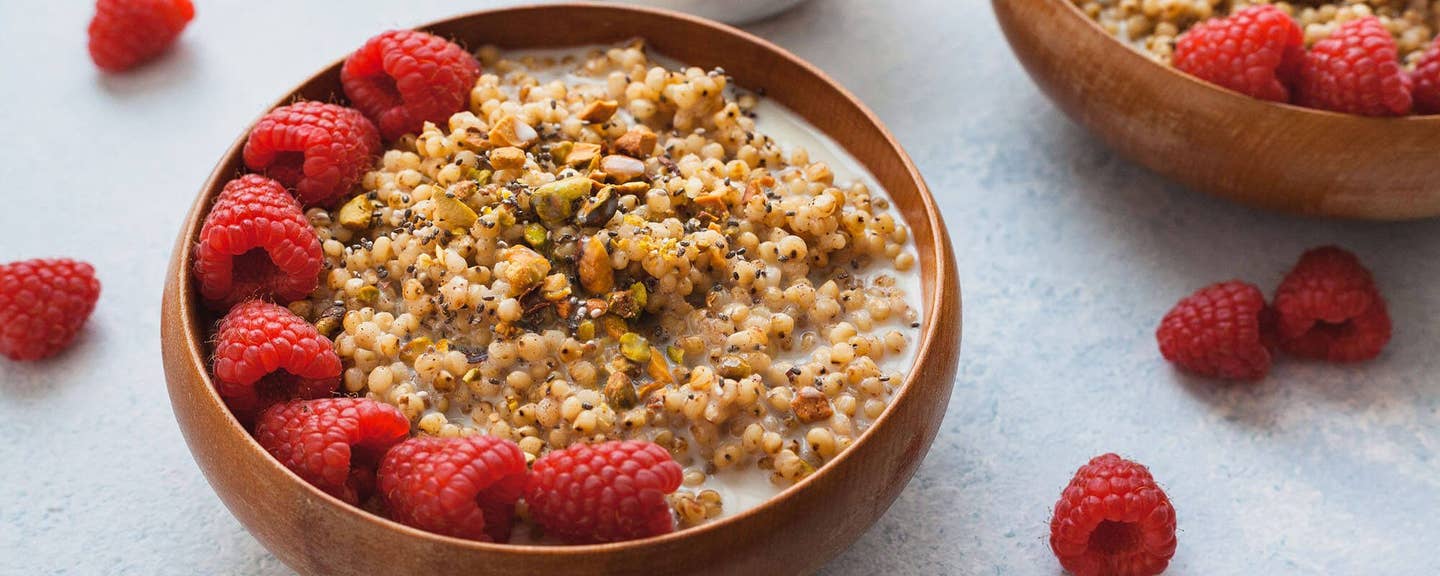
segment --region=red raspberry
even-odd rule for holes
[[[516,443],[495,437],[475,435],[455,438],[420,437],[409,439],[389,451],[381,464],[378,477],[380,489],[393,519],[410,526],[445,535],[476,540],[508,542],[514,518],[515,505],[524,490],[527,472],[525,456]]]
[[[0,265],[0,338],[0,353],[16,361],[36,360],[52,356],[67,347],[91,314],[98,299],[101,287],[90,264],[67,259],[36,259]]]
[[[1272,357],[1266,345],[1269,316],[1263,294],[1256,286],[1238,281],[1231,281],[1206,287],[1179,302],[1163,319],[1156,333],[1162,355],[1183,369],[1201,376],[1245,380],[1262,378],[1269,372]]]
[[[673,530],[673,518],[665,496],[678,488],[682,479],[682,470],[665,449],[653,443],[637,441],[613,441],[594,445],[576,444],[562,450],[553,451],[535,461],[526,491],[526,499],[531,517],[548,531],[571,543],[615,542],[669,533]]]
[[[359,504],[374,494],[376,469],[387,450],[409,436],[410,422],[396,407],[369,399],[332,398],[316,400],[299,400],[273,406],[260,414],[254,435],[259,444],[284,465],[310,484],[348,503]]]
[[[339,386],[342,364],[330,340],[317,332],[313,326],[284,307],[258,300],[236,305],[221,321],[215,337],[214,370],[217,391],[242,418],[274,403],[296,398],[314,399],[328,396]]]
[[[1426,51],[1418,63],[1415,70],[1412,74],[1414,107],[1415,112],[1419,114],[1440,114],[1440,39],[1436,40]]]
[[[1411,80],[1399,64],[1396,42],[1377,18],[1371,16],[1343,23],[1331,36],[1314,44],[1306,56],[1301,74],[1299,103],[1304,106],[1346,113],[1370,116],[1391,116],[1408,114],[1412,105]]]
[[[306,219],[298,202],[276,181],[257,175],[246,175],[227,183],[204,222],[196,252],[195,272],[203,298],[214,307],[223,307],[256,297],[271,297],[284,301],[292,301],[306,296],[317,286],[323,263],[323,252],[317,236]]]
[[[1050,545],[1064,569],[1077,576],[1149,576],[1163,573],[1176,550],[1176,515],[1171,503],[1144,466],[1112,454],[1105,454],[1095,458],[1078,470],[1056,504],[1051,521]]]
[[[88,27],[90,55],[95,64],[103,70],[115,72],[127,70],[152,59],[164,52],[175,40],[194,16],[194,9],[190,0],[97,0],[96,12]]]
[[[1333,245],[1307,251],[1277,290],[1273,305],[1278,314],[1278,337],[1281,349],[1294,355],[1337,362],[1357,362],[1371,359],[1379,355],[1391,338],[1391,320],[1384,300],[1375,284],[1371,275],[1354,254]]]
[[[1260,99],[1282,102],[1290,101],[1290,87],[1296,84],[1304,57],[1303,36],[1297,24],[1278,8],[1268,5],[1244,8],[1227,17],[1207,20],[1194,26],[1179,38],[1176,44],[1173,63],[1176,68],[1208,82]]]
[[[401,30],[386,32],[372,38],[345,61],[341,73],[343,89],[352,104],[376,122],[386,140],[393,140],[406,133],[418,133],[425,121],[443,124],[449,116],[465,107],[471,90],[480,73],[480,66],[473,56],[459,46],[440,37],[417,31]]]
[[[277,108],[262,118],[251,132],[244,148],[244,161],[251,170],[262,171],[286,186],[294,188],[298,199],[305,206],[328,205],[358,182],[380,150],[381,143],[376,127],[357,110],[327,103],[305,101]]]

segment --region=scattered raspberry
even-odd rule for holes
[[[369,399],[332,398],[316,400],[300,400],[272,406],[260,415],[255,430],[255,440],[279,461],[306,481],[326,492],[351,504],[361,503],[374,493],[376,469],[387,450],[409,436],[409,421],[396,407]]]
[[[205,220],[196,252],[195,272],[203,298],[214,307],[223,307],[256,297],[271,297],[283,301],[292,301],[306,296],[317,286],[323,263],[323,254],[319,240],[304,215],[298,202],[276,181],[256,175],[245,175],[227,184]]]
[[[613,542],[647,537],[672,532],[673,518],[665,496],[678,488],[682,479],[682,470],[665,449],[653,443],[637,441],[613,441],[594,445],[576,444],[562,450],[553,451],[535,461],[526,491],[526,499],[532,518],[548,531],[571,543]]]
[[[1296,84],[1304,57],[1303,35],[1296,23],[1279,9],[1269,4],[1241,9],[1228,17],[1206,20],[1194,26],[1176,41],[1173,63],[1174,67],[1205,81],[1257,98],[1288,103],[1292,86]]]
[[[1176,516],[1171,503],[1144,466],[1112,454],[1103,454],[1079,469],[1057,502],[1051,522],[1050,545],[1064,569],[1077,576],[1148,576],[1163,573],[1176,550]]]
[[[354,186],[369,168],[372,158],[379,153],[381,145],[378,132],[374,125],[357,110],[327,103],[305,101],[277,108],[262,118],[251,132],[244,148],[244,161],[251,170],[262,171],[286,186],[294,188],[298,199],[304,206],[327,205]]]
[[[90,264],[67,259],[36,259],[0,265],[0,338],[0,353],[16,361],[36,360],[52,356],[67,347],[91,314],[98,299],[101,287]]]
[[[1412,107],[1411,79],[1400,67],[1396,42],[1378,19],[1372,16],[1343,23],[1330,37],[1315,43],[1307,54],[1302,68],[1299,101],[1304,106],[1340,112],[1370,116],[1390,116],[1407,114]]]
[[[1379,355],[1390,339],[1392,326],[1385,302],[1368,271],[1354,254],[1334,246],[1326,246],[1305,253],[1277,290],[1274,303],[1278,316],[1278,336],[1281,349],[1294,355],[1337,362],[1357,362],[1371,359]]]
[[[296,398],[312,399],[329,396],[339,385],[342,368],[341,361],[330,340],[319,334],[313,326],[284,307],[258,300],[235,305],[221,321],[215,337],[214,370],[217,391],[237,415],[243,418],[272,404]]]
[[[459,46],[440,37],[417,31],[400,30],[386,32],[372,38],[345,61],[341,74],[343,89],[352,104],[376,122],[386,140],[393,140],[406,133],[418,133],[425,121],[442,124],[454,113],[464,108],[480,71],[480,66],[473,56]]]
[[[1412,74],[1414,107],[1416,114],[1440,114],[1440,39],[1436,40],[1426,51],[1418,63],[1415,70]]]
[[[1271,365],[1271,354],[1264,343],[1266,339],[1268,314],[1263,294],[1256,286],[1239,281],[1231,281],[1207,287],[1182,300],[1165,316],[1156,333],[1162,355],[1183,369],[1201,376],[1242,380],[1259,379],[1267,374]]]
[[[194,9],[190,0],[97,0],[96,12],[88,27],[90,55],[95,64],[103,70],[114,72],[124,71],[157,57],[171,45],[194,16]]]
[[[524,490],[527,472],[525,456],[514,442],[490,436],[476,435],[455,438],[415,437],[391,449],[381,464],[378,477],[380,489],[393,519],[410,526],[445,535],[476,540],[502,542],[508,541],[514,519],[515,505]]]

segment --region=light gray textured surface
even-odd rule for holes
[[[986,3],[976,0],[818,0],[753,29],[815,63],[853,90],[884,120],[916,160],[944,210],[959,257],[966,300],[965,355],[943,430],[912,483],[880,523],[824,571],[828,575],[1059,574],[1046,543],[1049,508],[1075,468],[1104,450],[1122,452],[1150,465],[1176,503],[1182,533],[1172,574],[1432,574],[1440,571],[1440,458],[1440,291],[1440,222],[1387,225],[1315,221],[1258,213],[1181,190],[1118,158],[1065,119],[1040,96],[1006,49]],[[463,9],[444,0],[336,3],[239,0],[206,0],[175,54],[131,75],[109,78],[94,72],[83,50],[90,2],[0,2],[0,179],[5,201],[0,261],[45,255],[80,255],[96,263],[105,291],[88,330],[74,350],[49,362],[0,366],[0,574],[282,575],[290,573],[245,532],[214,496],[188,454],[167,405],[158,350],[158,310],[166,259],[183,213],[213,162],[248,121],[284,89],[385,27],[412,25]],[[1202,284],[1237,276],[1271,287],[1305,247],[1337,242],[1359,251],[1380,278],[1397,321],[1394,342],[1380,361],[1354,368],[1285,361],[1263,384],[1226,386],[1179,376],[1157,358],[1151,329],[1172,302]]]

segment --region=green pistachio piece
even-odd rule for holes
[[[647,362],[650,358],[650,348],[648,343],[645,338],[633,332],[627,332],[620,337],[620,344],[621,354],[626,358],[634,362],[641,363]]]

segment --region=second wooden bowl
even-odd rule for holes
[[[1068,0],[992,0],[995,12],[1013,50],[1036,83],[1066,114],[1138,163],[1190,187],[1252,206],[1309,215],[1379,220],[1419,219],[1440,215],[1440,180],[1432,171],[1440,145],[1440,115],[1382,119],[1346,115],[1257,100],[1205,83],[1154,61],[1110,36]]]
[[[218,164],[193,205],[172,257],[163,301],[162,348],[172,407],[193,455],[220,498],[257,539],[290,567],[305,575],[475,574],[498,575],[569,574],[799,574],[813,571],[860,536],[890,506],[922,460],[944,415],[957,365],[961,328],[961,301],[954,256],[939,213],[915,166],[873,115],[823,73],[772,44],[729,27],[672,12],[586,4],[525,7],[475,13],[426,26],[427,30],[475,46],[492,43],[507,48],[552,47],[615,42],[643,36],[654,51],[703,68],[722,66],[741,86],[765,89],[768,96],[801,114],[861,161],[885,187],[911,227],[923,278],[924,319],[916,363],[885,413],[841,455],[814,474],[760,506],[729,518],[656,538],[605,545],[550,547],[488,544],[445,537],[409,528],[349,506],[300,480],[261,449],[226,409],[210,382],[205,338],[214,319],[200,306],[191,276],[194,243],[205,214],[224,183],[242,171],[241,153],[248,127]],[[283,104],[296,98],[325,99],[340,93],[337,62],[277,100]]]

